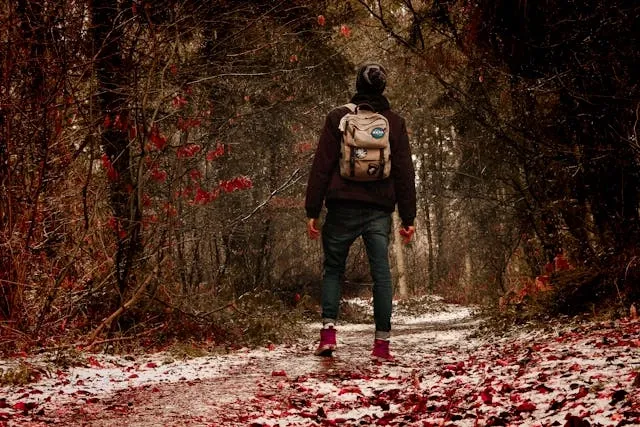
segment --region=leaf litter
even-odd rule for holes
[[[0,386],[0,426],[88,425],[95,426],[125,425],[132,426],[329,426],[333,425],[442,426],[640,426],[640,321],[624,320],[606,322],[550,321],[546,328],[514,328],[498,336],[478,333],[481,321],[472,308],[445,304],[436,298],[428,298],[418,305],[396,307],[391,348],[397,362],[381,364],[368,359],[374,335],[370,324],[338,324],[338,349],[334,358],[318,358],[312,355],[320,323],[312,323],[296,344],[241,350],[225,355],[212,355],[177,361],[162,353],[124,357],[99,354],[88,354],[82,366],[47,369],[37,357],[0,361],[3,372],[13,364],[30,365],[41,374],[34,383]],[[353,299],[351,303],[370,308],[370,301]]]

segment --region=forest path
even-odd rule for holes
[[[116,358],[94,357],[89,367],[57,373],[58,382],[45,380],[21,390],[2,388],[3,393],[15,393],[5,400],[7,425],[165,426],[272,426],[377,425],[417,426],[562,425],[640,425],[640,322],[625,322],[553,324],[545,330],[515,331],[499,337],[477,335],[479,320],[469,308],[438,303],[394,315],[392,352],[398,359],[396,363],[376,363],[369,360],[373,336],[372,325],[353,324],[339,325],[336,357],[328,359],[312,356],[320,324],[311,324],[298,344],[198,358],[177,362],[158,355],[126,361]],[[15,413],[18,402],[28,405],[20,415]]]

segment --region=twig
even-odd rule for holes
[[[247,221],[250,218],[257,212],[265,206],[266,206],[271,199],[277,194],[284,189],[290,186],[299,180],[301,176],[297,176],[301,169],[297,168],[287,180],[286,182],[276,189],[272,191],[266,199],[262,203],[257,206],[248,214],[241,218],[235,220],[232,224],[235,225],[239,223]]]
[[[70,348],[79,347],[86,349],[90,349],[94,346],[107,343],[127,341],[136,339],[150,334],[156,331],[165,327],[165,324],[163,324],[158,326],[131,336],[111,338],[91,342],[87,341],[83,341],[52,347],[47,347],[41,348],[35,351],[36,354],[44,353],[68,349]]]
[[[157,264],[151,273],[138,288],[130,299],[102,322],[94,331],[90,336],[89,341],[91,344],[95,340],[102,330],[111,325],[112,322],[120,316],[127,310],[136,304],[145,292],[146,288],[153,278],[157,276],[160,267],[167,258],[165,258]]]

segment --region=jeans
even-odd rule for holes
[[[369,208],[339,207],[331,207],[328,212],[322,230],[322,239],[324,255],[324,271],[322,287],[322,315],[324,323],[335,322],[338,316],[341,288],[340,280],[344,273],[346,262],[350,247],[357,237],[362,236],[366,249],[373,281],[373,294],[374,316],[377,338],[388,338],[391,327],[392,297],[392,283],[390,270],[388,249],[391,227],[391,214],[382,211]]]

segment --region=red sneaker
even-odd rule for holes
[[[336,348],[336,330],[332,327],[321,329],[320,334],[320,341],[319,345],[314,354],[318,356],[330,357]]]
[[[390,354],[389,347],[389,340],[375,339],[374,344],[373,350],[371,356],[372,359],[378,361],[395,361],[395,358]]]

